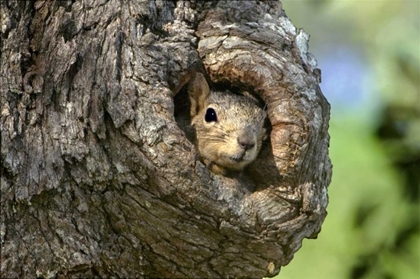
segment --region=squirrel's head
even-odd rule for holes
[[[263,126],[266,118],[266,112],[257,105],[256,101],[250,97],[233,94],[227,91],[223,92],[211,91],[203,75],[198,73],[195,76],[189,86],[189,93],[191,104],[191,123],[196,129],[197,147],[200,155],[207,165],[215,164],[219,173],[225,173],[226,169],[235,170],[241,170],[256,158],[261,147],[262,142],[266,135],[266,131]]]

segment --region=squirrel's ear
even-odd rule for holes
[[[210,91],[209,86],[206,80],[203,75],[204,74],[198,73],[196,73],[194,77],[191,80],[189,85],[188,90],[191,106],[190,112],[192,117],[198,114],[198,112],[204,108],[205,102],[209,96],[210,95]]]

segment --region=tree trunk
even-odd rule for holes
[[[277,1],[130,1],[113,0],[90,1],[8,1],[1,2],[1,253],[1,278],[123,277],[214,278],[275,276],[292,259],[303,239],[316,237],[326,215],[327,191],[331,175],[331,165],[328,155],[328,136],[329,105],[319,89],[319,71],[313,58],[307,51],[308,35],[293,26]],[[203,65],[213,83],[246,89],[265,101],[270,123],[270,134],[255,163],[239,178],[215,175],[199,161],[196,149],[176,122],[174,112],[181,110],[190,71],[203,71]],[[244,188],[249,183],[256,187],[251,193]]]

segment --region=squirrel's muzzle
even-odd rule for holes
[[[246,128],[237,138],[238,145],[243,149],[246,150],[252,149],[256,144],[256,139],[253,132],[250,128]]]

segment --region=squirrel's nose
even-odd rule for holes
[[[255,145],[255,141],[251,136],[245,135],[247,136],[239,136],[237,139],[238,145],[242,148],[246,150],[253,148]]]

